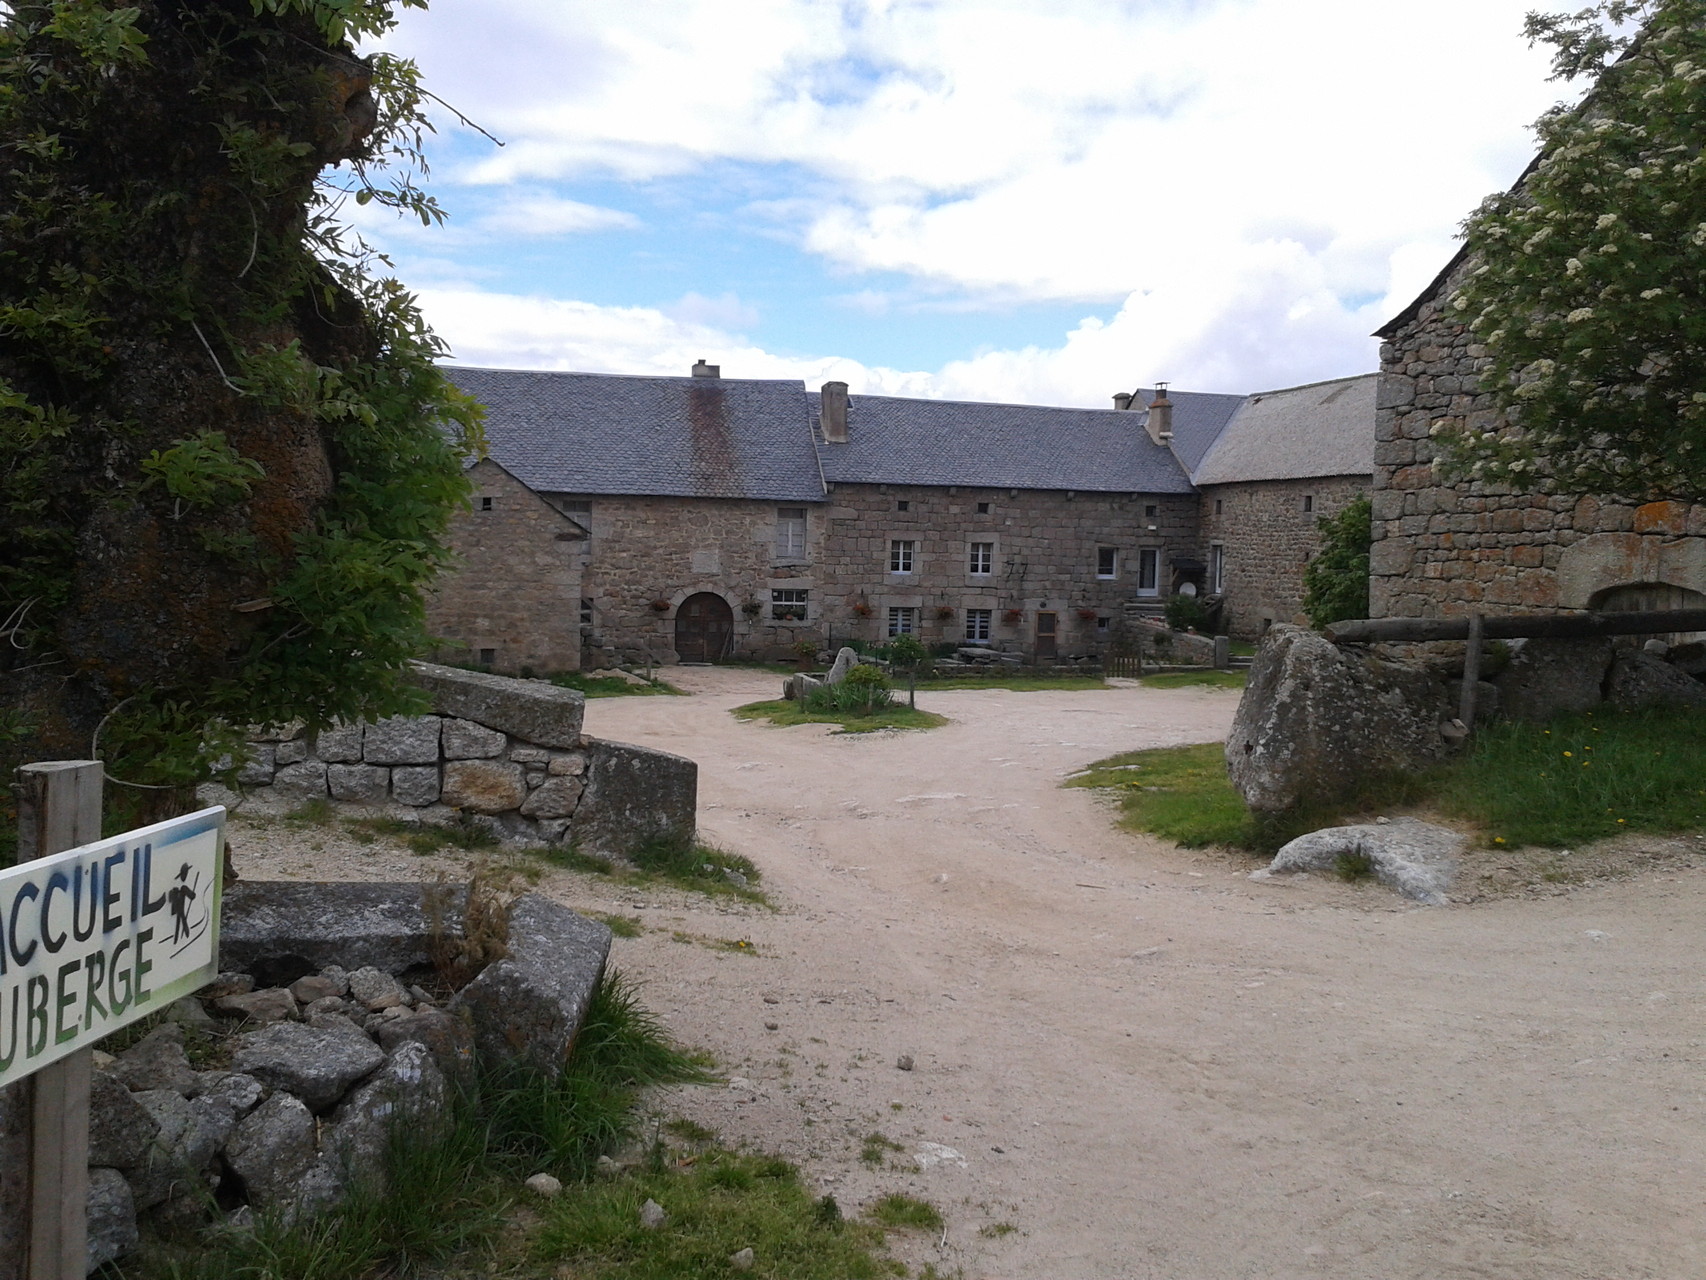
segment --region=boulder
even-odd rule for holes
[[[490,964],[453,998],[449,1011],[467,1010],[472,1018],[475,1039],[482,1064],[521,1059],[547,1074],[560,1070],[604,969],[611,941],[610,929],[532,893],[518,899],[510,912],[507,956]]]
[[[821,682],[825,686],[835,685],[843,682],[853,667],[859,664],[861,658],[852,648],[844,647],[839,650],[832,666]]]
[[[376,1183],[383,1178],[386,1153],[396,1125],[405,1125],[412,1137],[429,1138],[448,1121],[450,1090],[428,1047],[410,1040],[399,1045],[378,1071],[349,1095],[331,1114],[325,1141],[326,1153],[340,1164],[350,1182]]]
[[[141,1160],[125,1169],[138,1213],[163,1202],[193,1179],[195,1171],[187,1168],[176,1153],[182,1148],[193,1118],[190,1101],[171,1089],[150,1089],[133,1094],[134,1100],[146,1110],[157,1126],[155,1137]]]
[[[309,756],[308,745],[302,738],[277,744],[274,755],[275,762],[279,767],[302,762]]]
[[[1613,642],[1607,637],[1575,639],[1528,638],[1509,641],[1511,661],[1492,681],[1499,687],[1501,714],[1513,720],[1531,723],[1545,723],[1561,715],[1591,709],[1603,702],[1605,681],[1613,655]]]
[[[89,1130],[89,1164],[128,1169],[142,1163],[150,1147],[160,1133],[160,1125],[151,1112],[139,1102],[129,1090],[108,1072],[95,1070],[91,1075]]]
[[[433,766],[396,766],[391,771],[391,793],[393,801],[400,804],[418,808],[438,803],[441,791],[439,767]]]
[[[560,818],[573,816],[584,789],[584,783],[578,777],[553,777],[546,780],[530,793],[520,807],[520,812],[524,815],[536,818]]]
[[[140,1244],[134,1197],[126,1179],[116,1168],[92,1166],[88,1171],[88,1184],[86,1205],[87,1241],[87,1272],[90,1273],[133,1252]]]
[[[543,682],[529,681],[417,662],[413,664],[413,681],[430,695],[434,710],[444,715],[469,720],[542,746],[569,749],[579,745],[584,711],[584,697],[581,693]]]
[[[422,907],[422,888],[419,884],[279,882],[244,880],[227,888],[222,902],[220,966],[246,970],[289,959],[300,962],[299,977],[337,964],[352,967],[370,965],[389,972],[399,972],[431,963],[426,949],[427,923]],[[448,923],[459,928],[461,897],[453,895]]]
[[[327,763],[353,764],[362,761],[363,726],[359,723],[353,724],[340,724],[321,731],[316,738],[314,755]]]
[[[350,976],[340,968],[334,967],[316,974],[306,975],[292,984],[289,989],[291,995],[302,1004],[307,1005],[328,997],[342,997],[350,990]]]
[[[1253,810],[1285,811],[1306,799],[1325,801],[1350,793],[1373,772],[1413,770],[1444,758],[1452,749],[1442,731],[1456,715],[1445,684],[1423,670],[1373,659],[1357,649],[1340,649],[1317,633],[1287,624],[1270,628],[1257,655],[1225,749],[1231,781]]]
[[[237,1120],[245,1117],[261,1103],[266,1094],[265,1086],[255,1077],[239,1072],[212,1072],[204,1074],[204,1081],[200,1096],[219,1098],[230,1105]]]
[[[290,990],[278,986],[265,989],[222,997],[214,1002],[218,1011],[258,1022],[276,1022],[295,1018],[298,1014],[297,1002]]]
[[[475,1062],[473,1028],[468,1020],[437,1009],[419,1009],[400,1018],[381,1024],[373,1033],[382,1049],[389,1053],[406,1043],[420,1043],[429,1051],[443,1076],[453,1084],[472,1084]]]
[[[316,1120],[300,1099],[279,1091],[238,1124],[225,1147],[226,1164],[245,1186],[250,1204],[259,1211],[293,1203],[308,1173],[317,1164]]]
[[[274,776],[270,789],[273,799],[286,802],[304,802],[328,797],[327,767],[323,762],[313,761],[292,764],[279,769]]]
[[[355,1083],[374,1071],[384,1061],[384,1054],[369,1037],[335,1029],[320,1029],[296,1023],[278,1023],[238,1037],[231,1062],[234,1069],[252,1076],[274,1089],[289,1090],[315,1113],[329,1108]]]
[[[276,767],[276,745],[268,743],[250,743],[248,747],[246,760],[239,770],[237,781],[241,786],[259,786],[271,784]]]
[[[494,814],[517,809],[526,797],[525,773],[520,765],[499,761],[465,760],[447,762],[444,767],[441,799],[450,806],[479,813]]]
[[[328,781],[330,793],[334,799],[350,803],[374,804],[384,801],[388,793],[391,771],[385,767],[367,764],[330,764],[328,768]]]
[[[1651,653],[1637,650],[1619,650],[1614,658],[1606,686],[1606,701],[1621,709],[1634,710],[1652,706],[1706,706],[1706,684]]]
[[[110,1070],[111,1076],[131,1091],[155,1090],[171,1090],[183,1095],[194,1090],[198,1078],[184,1050],[183,1027],[177,1023],[168,1021],[156,1027],[134,1046],[120,1054]]]
[[[1324,829],[1296,838],[1283,846],[1265,871],[1255,873],[1256,878],[1286,872],[1312,871],[1337,872],[1350,860],[1365,864],[1377,879],[1400,894],[1427,905],[1446,906],[1457,859],[1466,844],[1466,838],[1453,830],[1414,819],[1402,818],[1386,823],[1354,825]]]
[[[586,851],[624,856],[641,844],[658,839],[691,840],[696,833],[697,765],[693,760],[660,751],[603,740],[589,739],[585,789],[574,812],[576,840]]]
[[[392,716],[365,726],[363,741],[363,761],[371,765],[410,765],[437,764],[440,753],[440,719],[435,716]]]
[[[358,1002],[370,1012],[377,1012],[396,1006],[405,1005],[410,1001],[406,990],[390,973],[372,966],[365,966],[349,973],[349,992],[352,999]]]

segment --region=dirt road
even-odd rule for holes
[[[1706,874],[1685,868],[1558,896],[1424,910],[1370,886],[1250,883],[1247,863],[1181,852],[1117,832],[1091,793],[1059,788],[1060,776],[1113,751],[1220,738],[1237,702],[1227,691],[965,692],[920,696],[954,723],[933,732],[855,736],[734,722],[726,708],[773,694],[776,678],[722,669],[671,672],[695,697],[593,700],[588,731],[679,752],[699,761],[703,833],[760,864],[777,912],[557,875],[544,886],[571,904],[640,917],[647,932],[615,943],[614,958],[683,1042],[711,1047],[733,1080],[729,1087],[681,1090],[667,1105],[724,1135],[789,1156],[848,1210],[890,1190],[928,1198],[946,1213],[947,1232],[901,1240],[902,1257],[976,1280],[1438,1278],[1625,1280],[1706,1276],[1706,1084],[1701,1077]],[[294,853],[253,874],[353,874]],[[360,875],[396,876],[395,858],[366,856]]]

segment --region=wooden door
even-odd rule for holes
[[[731,606],[718,595],[706,591],[688,597],[678,608],[676,621],[675,646],[680,662],[713,662],[727,657],[733,642],[733,619]]]
[[[1051,659],[1057,657],[1057,614],[1053,612],[1039,612],[1036,616],[1035,643],[1035,653],[1038,660]]]

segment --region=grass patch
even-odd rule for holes
[[[583,852],[572,845],[536,847],[520,851],[525,858],[567,870],[599,875],[625,884],[642,885],[661,882],[709,895],[733,897],[766,906],[771,904],[761,888],[762,872],[749,858],[706,843],[662,835],[649,840],[631,850],[627,863]],[[631,921],[634,928],[640,929],[640,920],[630,917],[614,917]],[[627,937],[616,926],[612,925],[613,932]]]
[[[686,696],[683,691],[659,679],[654,679],[646,683],[637,684],[620,677],[590,677],[580,672],[565,672],[550,677],[551,684],[580,692],[587,698],[666,695],[675,696]]]
[[[867,1216],[883,1226],[905,1229],[938,1229],[944,1224],[940,1211],[928,1202],[900,1193],[892,1193],[876,1201],[867,1212]]]
[[[889,1153],[903,1152],[905,1148],[902,1144],[893,1141],[880,1132],[872,1132],[863,1139],[859,1158],[865,1165],[882,1166]]]
[[[1355,883],[1372,878],[1375,870],[1373,861],[1370,855],[1360,849],[1353,851],[1342,852],[1336,856],[1334,863],[1334,872],[1340,880],[1349,883]]]
[[[1162,689],[1193,687],[1206,687],[1232,689],[1243,689],[1247,682],[1247,673],[1243,671],[1204,670],[1192,672],[1174,672],[1142,677],[1140,682],[1144,687]]]
[[[801,711],[797,703],[787,700],[774,700],[747,704],[733,709],[732,713],[740,720],[768,719],[773,726],[784,727],[805,724],[833,724],[841,726],[840,733],[862,733],[888,729],[927,729],[939,727],[949,722],[947,717],[901,705],[893,705],[882,708],[869,715],[834,712]]]
[[[592,916],[606,924],[614,936],[624,938],[633,938],[641,936],[645,932],[641,919],[636,916],[620,915],[594,912]]]
[[[1077,675],[1052,677],[1044,675],[1018,673],[1011,675],[998,674],[928,678],[919,680],[916,687],[920,691],[984,690],[997,689],[1022,692],[1039,691],[1083,691],[1109,688],[1102,677]]]
[[[371,843],[379,837],[391,837],[399,840],[414,853],[425,856],[450,848],[468,851],[496,849],[500,842],[496,834],[463,814],[452,821],[440,824],[412,822],[390,817],[345,818],[343,825],[352,837],[362,844]]]
[[[1011,1222],[1004,1221],[985,1225],[979,1229],[979,1236],[990,1239],[998,1239],[1018,1232],[1019,1228]]]

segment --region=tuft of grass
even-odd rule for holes
[[[641,919],[636,916],[593,912],[592,916],[606,924],[614,936],[624,938],[633,938],[641,936],[645,931]]]
[[[918,680],[916,687],[919,691],[987,690],[1004,690],[1020,692],[1043,691],[1080,691],[1106,689],[1110,688],[1100,676],[1069,675],[1053,676],[1038,674],[981,674],[932,677]]]
[[[890,705],[867,715],[838,712],[801,711],[797,703],[785,699],[746,704],[731,710],[738,720],[765,719],[778,728],[806,724],[833,724],[841,726],[841,733],[863,733],[889,729],[931,729],[950,723],[947,717],[901,705]]]
[[[1144,687],[1162,689],[1190,687],[1205,687],[1231,689],[1243,689],[1247,682],[1247,672],[1240,671],[1204,670],[1200,671],[1166,673],[1142,677],[1141,683]]]
[[[328,826],[335,819],[335,812],[329,798],[316,798],[308,801],[284,816],[284,821],[293,826]]]
[[[1359,848],[1358,850],[1342,852],[1335,857],[1334,870],[1339,879],[1348,883],[1355,883],[1372,878],[1374,874],[1374,864],[1371,856]]]
[[[1018,1232],[1019,1228],[1011,1222],[1003,1221],[991,1224],[987,1224],[980,1228],[978,1233],[982,1238],[997,1239]]]
[[[447,848],[456,848],[469,851],[493,849],[499,845],[499,839],[493,832],[467,815],[458,815],[455,819],[443,824],[412,822],[386,816],[347,818],[343,823],[346,830],[361,843],[372,843],[375,838],[383,836],[399,839],[413,852],[422,855],[429,855]]]
[[[645,684],[635,684],[620,677],[591,677],[579,672],[564,672],[549,677],[552,684],[580,692],[587,698],[670,695],[675,696],[686,696],[683,691],[661,680],[655,679]]]
[[[763,874],[750,859],[697,840],[673,836],[658,836],[637,845],[628,856],[639,872],[687,888],[713,894],[721,894],[761,903],[768,901],[758,886]],[[730,872],[744,880],[744,884],[730,877]]]
[[[616,870],[616,864],[609,858],[583,852],[571,843],[567,845],[543,846],[524,850],[525,854],[563,869],[602,875],[612,875]]]
[[[873,1131],[863,1139],[859,1159],[867,1165],[879,1166],[883,1164],[889,1153],[905,1151],[903,1145],[892,1140],[880,1132]]]
[[[714,1141],[717,1135],[715,1131],[688,1118],[678,1117],[668,1121],[663,1125],[664,1130],[685,1141],[697,1145],[705,1145]]]
[[[936,1207],[927,1202],[902,1193],[892,1193],[876,1201],[867,1211],[867,1217],[884,1226],[900,1229],[939,1229],[943,1223],[942,1215]]]

